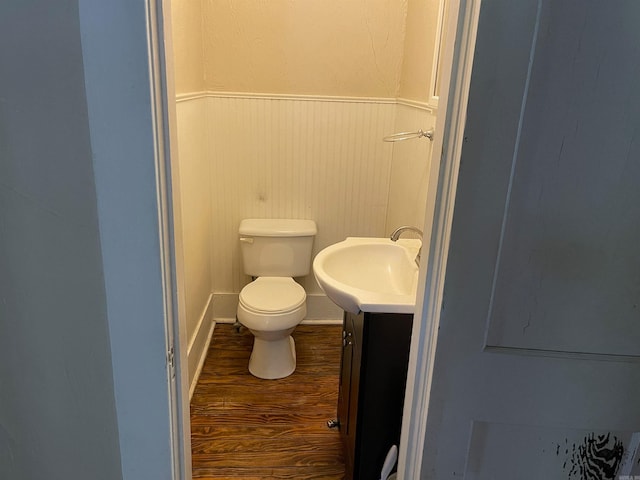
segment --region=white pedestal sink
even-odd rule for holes
[[[413,313],[415,308],[416,293],[418,277],[418,268],[414,260],[421,245],[420,240],[410,239],[400,239],[396,243],[387,238],[350,237],[343,241],[323,249],[315,258],[313,264],[314,275],[320,286],[328,297],[344,310],[356,314],[362,311],[388,313]]]

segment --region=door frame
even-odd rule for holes
[[[416,309],[410,354],[398,464],[399,480],[420,478],[433,366],[456,189],[460,156],[464,134],[468,96],[481,0],[452,0],[448,3],[447,32],[443,54],[441,88],[436,130],[432,152],[442,152],[439,162],[431,162],[430,167],[424,238],[429,240],[427,255],[422,255]],[[172,44],[170,0],[152,0],[147,2],[149,30],[149,58],[152,74],[151,94],[155,106],[155,122],[157,126],[157,165],[162,174],[158,175],[158,215],[167,220],[161,223],[161,236],[169,240],[162,244],[162,261],[170,281],[171,290],[166,292],[167,338],[172,340],[175,353],[174,360],[178,388],[169,391],[174,427],[172,442],[175,465],[173,479],[191,480],[191,458],[188,374],[184,371],[187,367],[186,330],[182,287],[181,228],[175,97],[173,74]]]
[[[170,351],[169,366],[169,384],[168,393],[170,402],[172,459],[173,469],[172,476],[173,480],[192,480],[189,373],[188,375],[188,340],[184,285],[184,260],[182,256],[182,221],[178,155],[176,102],[172,45],[171,0],[151,0],[146,2],[148,18],[149,59],[151,100],[154,105],[158,204],[158,215],[161,220],[161,261],[163,266],[164,286],[166,336]]]
[[[407,380],[398,464],[398,480],[411,480],[421,478],[423,452],[431,387],[450,238],[460,160],[463,140],[481,0],[449,1],[446,29],[445,48],[443,52],[441,91],[435,130],[443,135],[435,135],[430,167],[424,237],[428,242],[427,255],[422,255]],[[435,161],[437,153],[441,152],[439,161]]]
[[[188,391],[185,405],[183,389],[179,387],[181,349],[173,345],[180,337],[177,308],[182,304],[176,300],[176,264],[173,231],[175,224],[171,209],[170,161],[171,135],[175,135],[175,118],[170,120],[175,103],[167,101],[167,95],[173,95],[173,86],[167,83],[165,60],[172,60],[165,53],[163,39],[163,1],[147,0],[143,2],[86,0],[64,14],[77,15],[85,86],[86,110],[86,123],[89,130],[97,206],[96,217],[100,239],[107,318],[113,377],[114,403],[120,451],[120,467],[123,479],[154,478],[191,479],[188,416]]]
[[[147,3],[148,17],[149,59],[151,78],[151,95],[155,110],[156,167],[158,172],[158,214],[161,219],[161,251],[163,268],[165,308],[167,331],[167,340],[170,350],[169,375],[174,377],[175,381],[169,380],[169,399],[170,403],[173,471],[173,479],[192,480],[190,410],[190,390],[188,368],[188,339],[184,285],[184,263],[182,255],[182,221],[178,155],[176,102],[172,45],[171,14],[171,0],[154,0]]]

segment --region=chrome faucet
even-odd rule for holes
[[[421,230],[416,227],[410,226],[402,226],[393,231],[393,232],[390,236],[390,241],[396,242],[404,232],[409,231],[416,233],[420,237],[421,245],[419,249],[415,258],[415,262],[418,267],[420,266],[421,251],[422,247],[423,233]]]

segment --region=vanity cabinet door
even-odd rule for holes
[[[339,427],[345,451],[345,458],[346,470],[349,472],[353,470],[353,465],[355,438],[356,412],[351,408],[352,400],[352,382],[354,347],[353,334],[353,324],[347,313],[345,314],[343,323],[342,342],[341,372],[340,379],[338,405],[338,413]],[[356,393],[354,398],[358,398]]]
[[[366,480],[378,478],[386,455],[391,445],[399,443],[412,323],[412,315],[398,314],[361,313],[357,315],[344,313],[344,342],[338,411],[341,435],[345,449],[346,480]]]

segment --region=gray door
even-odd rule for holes
[[[443,480],[447,478],[524,480],[640,478],[640,208],[640,2],[635,0],[597,1],[484,0],[481,9],[454,216],[425,445],[422,478]]]

